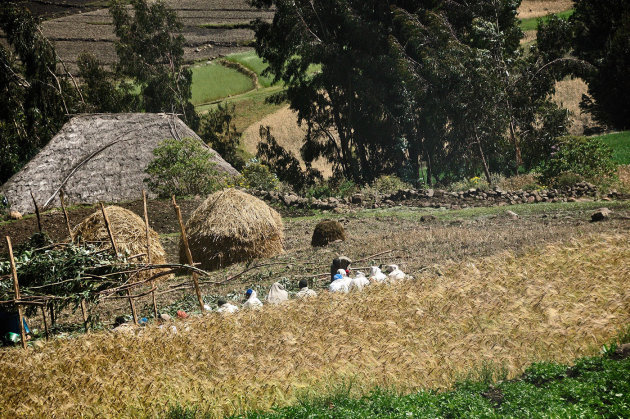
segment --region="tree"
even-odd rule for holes
[[[119,61],[117,68],[122,76],[131,77],[140,86],[144,109],[149,112],[180,112],[189,126],[194,130],[198,129],[199,119],[190,101],[191,95],[192,73],[190,69],[185,67],[183,59],[185,39],[181,34],[182,25],[175,12],[161,0],[148,5],[147,0],[131,0],[133,15],[126,10],[127,1],[113,0],[109,9],[113,19],[114,31],[118,39],[115,44]]]
[[[235,106],[227,104],[219,104],[217,109],[211,110],[200,118],[199,136],[224,159],[239,171],[246,166],[243,158],[239,153],[238,147],[240,143],[241,133],[237,131],[236,127],[233,121],[235,113]]]
[[[58,66],[60,62],[53,46],[42,34],[37,21],[27,10],[12,3],[5,3],[0,6],[0,27],[6,35],[10,49],[0,44],[0,184],[5,181],[18,170],[43,146],[52,138],[66,121],[69,114],[81,111],[84,107],[83,99],[76,83],[71,82],[71,76],[65,70],[58,74]]]
[[[570,20],[573,27],[573,44],[576,57],[585,61],[593,66],[591,70],[582,74],[588,84],[588,91],[591,98],[584,96],[581,106],[593,114],[598,121],[619,129],[630,128],[630,102],[627,98],[630,94],[630,19],[630,3],[626,0],[593,1],[585,0],[574,0],[575,11]]]
[[[198,195],[207,195],[223,187],[223,177],[216,169],[216,164],[212,162],[213,154],[210,150],[197,140],[190,138],[184,138],[180,141],[173,139],[165,139],[153,152],[156,158],[147,166],[146,173],[150,176],[144,180],[151,191],[162,197],[169,197],[173,195],[183,196]]]
[[[270,71],[287,86],[287,98],[309,130],[300,154],[308,162],[322,156],[332,162],[337,171],[356,182],[368,182],[381,174],[396,173],[414,182],[418,180],[421,162],[426,162],[429,182],[434,178],[445,181],[483,172],[490,182],[490,171],[514,171],[523,164],[523,143],[539,137],[531,131],[543,121],[551,120],[547,114],[555,111],[549,100],[555,66],[549,66],[540,56],[528,57],[518,45],[522,36],[516,15],[520,0],[395,1],[391,2],[342,0],[318,1],[258,0],[253,3],[259,6],[276,6],[276,14],[272,23],[257,22],[257,52],[270,63]],[[321,66],[321,72],[310,76],[307,70],[313,64]],[[527,97],[527,89],[534,85],[541,86],[535,95]]]
[[[133,87],[129,82],[117,80],[114,74],[105,70],[94,55],[87,53],[81,53],[78,58],[79,75],[83,81],[82,90],[90,111],[111,113],[140,111],[140,104],[139,95],[133,93]]]

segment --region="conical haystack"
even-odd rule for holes
[[[146,254],[133,259],[134,263],[147,263],[146,250],[146,233],[144,220],[133,212],[117,206],[109,206],[105,208],[116,244],[118,252],[130,256]],[[105,249],[111,247],[111,242],[105,224],[102,211],[98,210],[86,218],[73,229],[73,235],[78,243],[93,243]],[[151,264],[166,264],[166,254],[159,240],[159,236],[153,229],[149,228],[149,236]],[[138,275],[134,280],[148,279],[149,270]],[[157,273],[153,269],[152,274]]]
[[[269,257],[279,254],[283,251],[283,224],[280,215],[263,201],[248,194],[235,189],[226,189],[210,195],[192,214],[185,226],[194,263],[200,263],[202,269],[208,270],[217,269],[233,263],[264,257]],[[183,243],[180,243],[180,262],[188,264]]]

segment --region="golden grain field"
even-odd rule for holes
[[[512,377],[534,360],[569,362],[579,356],[592,354],[630,320],[630,243],[626,234],[595,234],[559,244],[548,245],[516,254],[509,252],[453,265],[441,275],[429,275],[395,285],[373,286],[363,292],[346,295],[323,294],[307,302],[293,301],[281,306],[265,306],[261,312],[242,312],[227,318],[214,314],[177,323],[177,335],[151,325],[134,337],[106,332],[91,333],[72,340],[58,339],[40,349],[0,351],[0,401],[3,416],[99,416],[110,417],[154,415],[163,412],[172,403],[194,403],[218,416],[250,409],[263,409],[292,402],[308,388],[324,393],[329,385],[352,379],[357,392],[378,386],[391,386],[404,391],[426,387],[446,387],[471,369],[488,362],[508,369]]]
[[[535,18],[544,16],[552,13],[556,13],[568,10],[573,7],[573,0],[523,0],[518,10],[518,17],[521,19]]]

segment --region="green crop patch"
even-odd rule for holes
[[[554,15],[561,18],[566,20],[573,14],[574,10],[570,9],[565,11],[554,14],[550,14],[546,16],[542,17],[522,19],[520,23],[521,30],[526,31],[537,30],[539,20],[546,22],[550,19],[550,17]]]
[[[197,65],[192,68],[193,75],[192,79],[192,104],[198,105],[214,101],[226,97],[246,92],[254,88],[252,79],[234,69],[225,67],[216,62],[212,62],[208,64]]]
[[[613,149],[613,159],[619,164],[626,165],[630,164],[630,130],[621,132],[604,135],[597,137],[602,140]]]

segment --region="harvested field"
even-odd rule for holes
[[[66,341],[59,339],[41,349],[25,351],[14,349],[1,352],[0,397],[7,416],[75,415],[77,411],[89,416],[153,416],[161,414],[170,403],[195,404],[217,416],[290,403],[308,387],[322,396],[336,384],[350,380],[358,393],[377,385],[407,391],[430,387],[444,388],[471,369],[486,363],[506,368],[512,377],[534,360],[569,362],[577,357],[592,354],[630,320],[630,293],[626,284],[630,268],[630,244],[626,234],[594,234],[562,243],[531,248],[518,255],[508,252],[451,266],[440,275],[425,274],[412,281],[388,286],[372,286],[362,293],[347,295],[324,294],[307,301],[295,301],[279,306],[267,306],[258,312],[243,312],[226,318],[212,314],[177,324],[177,335],[150,325],[136,336],[99,332]]]
[[[206,60],[236,52],[243,52],[254,37],[253,30],[237,27],[231,28],[203,27],[204,25],[241,24],[245,25],[258,18],[269,20],[273,18],[273,11],[261,11],[250,6],[247,0],[166,0],[167,4],[177,12],[184,25],[182,32],[187,41],[184,58],[188,61]],[[94,9],[95,5],[102,7],[108,2],[77,0],[59,0],[49,3],[51,13],[46,14],[44,9],[41,13],[48,17],[57,16],[56,8],[61,8],[64,16],[46,20],[42,25],[42,32],[57,45],[57,53],[68,65],[71,71],[76,71],[77,56],[83,52],[91,52],[103,63],[111,67],[117,60],[113,43],[116,39],[113,33],[112,20],[106,8]],[[59,6],[68,3],[75,3],[81,7],[74,5]],[[41,3],[30,1],[29,6]]]
[[[300,148],[302,144],[302,140],[306,133],[306,127],[297,125],[297,113],[292,111],[287,104],[286,106],[254,123],[244,131],[241,139],[241,143],[246,151],[254,155],[256,154],[257,146],[260,141],[260,137],[259,130],[260,126],[269,126],[272,134],[280,145],[293,154],[300,162],[303,168],[305,167],[300,154]],[[326,178],[332,176],[332,166],[321,158],[313,163],[313,168],[320,170]]]
[[[555,89],[555,93],[552,98],[555,103],[565,108],[571,112],[571,122],[569,128],[570,134],[577,135],[583,135],[584,128],[596,125],[590,114],[582,111],[579,106],[583,94],[587,94],[588,88],[587,84],[580,78],[574,78],[560,81],[556,83]]]
[[[573,6],[573,0],[523,0],[518,10],[518,17],[521,19],[525,19],[541,17],[549,14],[562,12],[571,9]]]

